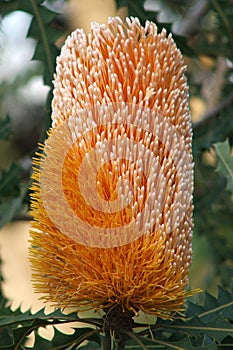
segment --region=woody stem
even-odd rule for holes
[[[126,331],[132,331],[134,324],[133,316],[135,316],[134,312],[130,310],[123,310],[121,305],[116,305],[112,307],[104,309],[106,313],[104,323],[104,331],[105,335],[104,346],[104,350],[117,350],[124,349],[125,345],[126,337]],[[115,345],[112,349],[112,338],[114,338]]]

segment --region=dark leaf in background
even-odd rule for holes
[[[56,58],[60,52],[56,42],[64,33],[60,27],[54,26],[53,22],[60,14],[46,7],[45,1],[39,0],[8,0],[10,1],[2,0],[1,5],[3,15],[6,15],[15,10],[20,10],[32,15],[32,20],[28,32],[28,36],[36,40],[36,45],[33,59],[40,61],[43,65],[43,75],[44,83],[52,88],[53,75],[55,71],[55,66]],[[51,104],[52,94],[50,93],[47,100],[46,107],[46,117],[44,125],[43,137],[45,137],[45,132],[49,127],[51,123]]]
[[[8,115],[4,120],[0,119],[0,140],[8,140],[9,137],[12,132],[11,121],[10,117]]]
[[[23,207],[24,198],[28,190],[28,183],[22,182],[21,177],[24,172],[23,168],[19,165],[13,162],[8,169],[3,169],[0,173],[0,228],[11,221],[14,217],[20,213]]]
[[[227,182],[226,189],[230,191],[231,192],[233,192],[233,157],[230,153],[230,147],[229,140],[224,141],[226,142],[218,143],[214,144],[215,150],[216,150],[217,162],[218,160],[216,171],[223,175],[226,178]]]
[[[12,163],[8,169],[3,169],[0,173],[0,203],[4,197],[13,197],[19,194],[20,190],[20,185],[19,187],[20,181],[20,177],[23,171],[23,169],[18,164],[14,163]]]

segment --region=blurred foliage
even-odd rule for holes
[[[5,117],[7,118],[1,120],[0,129],[0,140],[7,140],[9,137],[11,133],[11,120],[9,116]]]
[[[148,19],[156,23],[161,31],[163,27],[172,32],[177,44],[186,57],[191,100],[195,97],[205,106],[205,114],[199,113],[198,120],[193,120],[193,150],[195,165],[195,191],[194,195],[195,213],[195,240],[204,236],[212,252],[214,265],[215,276],[222,285],[216,298],[205,292],[202,302],[188,302],[185,319],[178,318],[173,321],[159,320],[148,329],[147,325],[142,325],[143,330],[125,333],[127,349],[233,349],[233,292],[231,288],[231,281],[233,273],[233,161],[232,152],[233,130],[233,0],[156,1],[161,5],[159,10],[153,11],[144,8],[145,0],[116,0],[117,7],[127,6],[129,15],[140,17],[141,23]],[[7,300],[0,290],[0,349],[28,349],[25,342],[27,337],[31,332],[35,333],[35,349],[100,349],[103,339],[104,319],[80,320],[75,313],[65,315],[59,310],[47,315],[41,310],[35,314],[18,310],[12,311]],[[43,108],[44,124],[37,134],[38,141],[43,139],[50,123],[52,93],[51,92],[56,57],[59,52],[57,41],[64,34],[58,24],[59,14],[53,10],[53,1],[30,0],[0,0],[0,11],[2,18],[16,10],[23,11],[31,15],[32,20],[27,35],[36,41],[33,59],[39,61],[43,69],[43,81],[50,89],[46,104]],[[29,159],[35,150],[31,149],[6,167],[0,167],[0,227],[26,212],[29,204],[28,195],[31,167],[25,164],[25,159]],[[56,329],[52,341],[45,340],[38,334],[39,327],[81,321],[89,325],[85,328],[74,328],[73,335],[65,335]],[[32,76],[38,74],[38,68],[16,78],[14,82],[0,81],[0,94],[2,101],[9,93],[14,93],[18,87],[30,80]],[[0,152],[7,141],[11,143],[15,137],[10,116],[0,117]],[[173,22],[160,22],[161,11],[169,11],[173,13]],[[86,338],[90,340],[87,344],[83,343]]]

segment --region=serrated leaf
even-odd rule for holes
[[[42,45],[40,50],[41,54],[39,56],[37,53],[37,59],[43,62],[46,69],[44,73],[44,78],[46,78],[46,83],[48,83],[48,78],[47,74],[49,71],[49,85],[51,85],[51,81],[55,70],[55,60],[58,53],[58,49],[55,50],[56,54],[54,55],[51,50],[53,45],[55,49],[55,42],[51,39],[50,41],[50,30],[52,30],[54,38],[54,28],[50,28],[49,24],[51,21],[57,14],[51,10],[47,9],[43,6],[44,1],[39,1],[32,0],[31,5],[30,12],[33,16],[32,22],[28,32],[28,36],[31,36],[38,41],[37,45]],[[23,7],[27,8],[28,1],[24,0],[23,3],[24,3]]]
[[[98,344],[100,345],[100,340],[97,335],[91,335],[92,332],[93,334],[93,329],[89,328],[83,328],[75,329],[75,332],[72,334],[65,334],[57,329],[55,327],[54,330],[54,335],[52,339],[51,340],[47,340],[42,337],[37,333],[35,335],[35,342],[33,348],[35,350],[39,350],[44,349],[42,350],[63,349],[67,349],[73,345],[72,349],[75,349],[77,345],[78,347],[78,342],[81,337],[83,337],[83,341],[81,339],[81,342],[86,341],[85,340],[85,335],[88,338],[89,333],[90,335],[91,340],[95,343],[95,348],[97,343]],[[25,349],[31,349],[26,347],[25,347]]]
[[[51,86],[52,84],[53,75],[55,71],[55,67],[56,57],[58,55],[59,51],[55,44],[55,42],[58,38],[62,36],[62,31],[57,28],[54,28],[51,24],[52,20],[58,15],[58,13],[46,7],[44,0],[17,0],[19,1],[10,0],[8,5],[9,5],[9,11],[13,8],[16,10],[24,11],[32,15],[32,20],[28,31],[28,35],[37,41],[35,50],[37,53],[34,57],[42,62],[44,66],[44,74],[43,74],[45,83]],[[7,9],[8,9],[7,2],[4,1],[4,7],[5,9],[4,14],[8,14]],[[10,6],[11,2],[13,6]],[[39,49],[36,47],[39,46]]]
[[[219,287],[218,297],[216,298],[206,292],[204,303],[203,305],[194,304],[193,302],[188,301],[187,318],[185,319],[175,319],[174,321],[158,319],[155,325],[151,325],[149,330],[144,330],[138,335],[151,337],[151,332],[153,333],[154,337],[157,342],[162,341],[167,338],[167,343],[174,345],[177,341],[183,343],[184,349],[192,349],[189,344],[190,340],[194,349],[198,348],[209,349],[216,349],[215,345],[220,344],[227,339],[229,344],[229,339],[233,339],[233,286],[231,293],[221,287]],[[172,335],[168,338],[168,334]],[[185,348],[185,344],[188,346]]]
[[[222,315],[220,314],[217,318],[209,322],[203,322],[200,318],[196,317],[195,317],[188,321],[179,321],[175,323],[177,324],[173,324],[172,328],[178,331],[180,330],[185,333],[187,332],[189,335],[193,336],[197,336],[201,334],[206,335],[213,339],[215,339],[220,342],[228,335],[233,336],[233,325],[225,319],[224,319]]]
[[[26,323],[30,325],[37,320],[42,321],[41,326],[45,326],[51,324],[52,321],[54,321],[54,325],[57,321],[57,324],[69,322],[76,322],[89,323],[95,325],[101,325],[101,319],[94,319],[96,318],[87,319],[78,317],[77,313],[73,312],[69,314],[65,314],[59,309],[56,310],[48,314],[45,313],[45,309],[43,308],[36,312],[37,313],[32,314],[30,310],[26,311],[27,312],[17,314],[13,313],[12,316],[4,315],[0,314],[0,327],[4,326],[8,326],[20,324],[22,325]]]
[[[230,191],[231,192],[233,192],[233,156],[231,156],[230,151],[230,145],[228,140],[223,141],[225,142],[214,144],[215,149],[218,162],[217,166],[216,171],[223,175],[226,178],[227,182],[226,189]]]
[[[204,321],[208,322],[215,319],[220,314],[227,319],[233,322],[233,290],[231,293],[221,287],[218,287],[218,297],[216,298],[211,295],[207,292],[205,292],[204,301],[204,305],[197,305],[189,301],[188,304],[187,317],[191,317],[196,315]]]
[[[60,309],[58,309],[48,314],[45,314],[45,309],[40,310],[33,315],[30,310],[23,313],[19,309],[13,312],[8,307],[4,310],[0,310],[0,329],[5,327],[8,328],[13,340],[12,343],[8,344],[8,347],[4,347],[4,350],[14,350],[16,345],[21,343],[25,338],[28,335],[33,331],[45,326],[74,322],[80,322],[95,325],[102,325],[101,320],[97,319],[90,319],[78,318],[76,311],[69,314],[63,314]],[[36,339],[39,345],[34,347],[34,349],[51,349],[51,343],[55,348],[59,348],[61,342],[67,343],[76,341],[79,345],[87,338],[99,344],[100,344],[100,340],[97,334],[97,329],[80,327],[75,329],[74,335],[66,335],[56,329],[52,341],[48,341],[36,334]],[[28,349],[25,346],[24,349]]]
[[[8,116],[4,119],[0,119],[0,140],[6,140],[8,139],[10,134],[12,133],[11,124],[11,120],[9,116]]]
[[[187,337],[177,342],[171,343],[166,342],[168,343],[168,344],[166,349],[183,350],[197,350],[197,347],[192,345],[192,344],[189,337]],[[217,349],[216,345],[212,342],[210,344],[201,346],[202,347],[198,347],[198,349],[209,350],[215,350]]]
[[[217,349],[217,348],[213,342],[211,340],[210,344],[204,345],[202,347],[198,347],[198,348],[192,344],[190,337],[186,336],[184,336],[184,338],[178,341],[172,341],[165,338],[163,339],[157,338],[159,337],[154,337],[153,339],[149,339],[145,337],[138,337],[141,342],[145,347],[145,349],[168,350],[195,350],[200,349],[209,350],[213,350]],[[127,342],[126,349],[142,349],[142,346],[131,340],[130,342]]]

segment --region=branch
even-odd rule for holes
[[[176,25],[174,30],[176,34],[183,36],[187,36],[187,37],[191,36],[196,33],[196,31],[200,29],[200,18],[202,18],[207,12],[209,8],[207,0],[197,0],[192,7],[189,8],[187,12],[184,16],[179,22],[177,26]]]
[[[26,213],[26,214],[17,215],[13,217],[12,221],[30,221],[32,220],[32,216],[31,218],[30,214]]]

